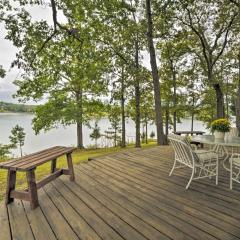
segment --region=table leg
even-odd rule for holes
[[[28,187],[29,196],[31,209],[34,209],[38,207],[39,205],[38,200],[37,189],[35,175],[35,169],[31,170],[26,173],[27,177]]]
[[[74,175],[74,171],[73,166],[71,153],[68,153],[67,156],[67,161],[70,178],[70,181],[74,181],[75,179]]]
[[[8,204],[14,201],[14,198],[11,198],[10,195],[12,190],[15,190],[16,180],[16,171],[10,170],[8,170],[7,188],[6,193],[6,201],[5,199],[6,204]]]

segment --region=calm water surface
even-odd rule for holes
[[[26,154],[30,153],[46,148],[56,145],[72,146],[76,145],[76,129],[75,125],[71,125],[67,127],[58,126],[59,128],[51,130],[47,132],[42,132],[37,136],[32,129],[31,121],[34,116],[33,114],[19,113],[0,113],[0,143],[5,144],[9,144],[9,136],[11,133],[11,129],[17,124],[23,127],[26,133],[25,144],[22,151]],[[126,133],[128,142],[134,139],[135,132],[134,123],[131,119],[126,122]],[[85,125],[83,129],[84,139],[84,146],[88,146],[95,143],[89,137],[90,133],[93,131],[86,126]],[[177,125],[177,130],[190,130],[191,123],[190,119],[184,119],[181,123]],[[98,123],[102,134],[105,130],[109,130],[110,126],[108,119],[103,118]],[[194,130],[206,131],[204,124],[200,121],[194,121]],[[151,125],[148,129],[149,135],[151,131],[157,132],[155,126]],[[12,151],[15,156],[19,154],[18,149]],[[94,126],[94,121],[92,121],[90,126]],[[101,140],[98,141],[100,144]]]

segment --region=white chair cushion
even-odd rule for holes
[[[204,150],[198,149],[200,150],[194,150],[194,154],[195,152],[200,162],[208,162],[213,160],[217,160],[218,156],[215,152],[211,151]]]

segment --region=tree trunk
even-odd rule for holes
[[[229,99],[228,95],[229,87],[228,80],[227,82],[226,93],[225,97],[226,107],[226,118],[229,119]]]
[[[115,128],[114,131],[114,147],[118,146],[117,145],[117,128]]]
[[[195,98],[193,94],[192,106],[191,119],[191,131],[193,131],[194,125],[194,112]]]
[[[165,133],[167,137],[168,134],[169,132],[169,110],[168,105],[165,113],[166,115],[165,129]]]
[[[139,72],[139,56],[138,35],[137,38],[135,41],[135,66],[136,70],[135,87],[135,118],[136,132],[135,147],[141,147],[141,142],[140,125],[140,92],[139,79],[139,75],[138,70]]]
[[[176,80],[176,74],[173,64],[173,60],[170,60],[170,66],[172,74],[173,86],[173,105],[174,109],[173,116],[173,128],[174,132],[178,131],[176,130],[177,118],[177,113],[176,109],[177,103],[176,88],[177,87]]]
[[[22,148],[21,144],[19,145],[20,149],[20,156],[22,157],[23,156],[22,152]]]
[[[213,86],[216,94],[217,106],[217,113],[216,115],[217,119],[222,118],[226,117],[225,116],[224,105],[224,97],[221,87],[219,83],[217,83],[213,84]]]
[[[77,121],[76,119],[77,125],[77,148],[81,149],[84,148],[83,143],[83,128],[82,124],[83,118],[83,114],[82,97],[82,91],[80,90],[76,92],[77,109]]]
[[[151,70],[152,74],[154,89],[155,110],[156,115],[157,135],[157,144],[159,145],[166,144],[166,139],[163,130],[163,122],[161,108],[161,101],[160,86],[158,72],[156,59],[155,50],[153,42],[153,32],[152,34],[153,28],[151,6],[151,2],[150,0],[146,0],[146,13],[148,28],[147,36],[149,48],[150,56],[150,61],[152,72]]]
[[[148,144],[148,122],[149,121],[145,120],[145,143]]]
[[[125,89],[124,82],[124,76],[123,71],[124,71],[122,68],[121,84],[121,109],[122,131],[122,136],[121,147],[124,148],[126,147],[126,137],[125,120],[125,100],[124,93]]]
[[[240,137],[240,53],[239,51],[238,60],[238,83],[237,94],[235,106],[236,110],[236,126],[238,129],[239,135]]]

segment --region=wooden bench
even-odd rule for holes
[[[66,147],[57,146],[41,151],[22,157],[12,160],[0,163],[0,168],[8,170],[7,186],[6,195],[6,205],[14,201],[14,198],[29,201],[31,206],[31,209],[35,209],[39,205],[38,200],[37,190],[58,177],[63,174],[70,175],[70,181],[74,181],[74,173],[71,154],[76,149],[72,147]],[[36,168],[41,165],[51,160],[51,166],[50,175],[49,175],[38,182],[36,182],[35,173]],[[16,180],[16,171],[26,172],[28,187],[25,191],[21,191],[15,190]],[[68,169],[56,169],[57,158],[66,154]]]

